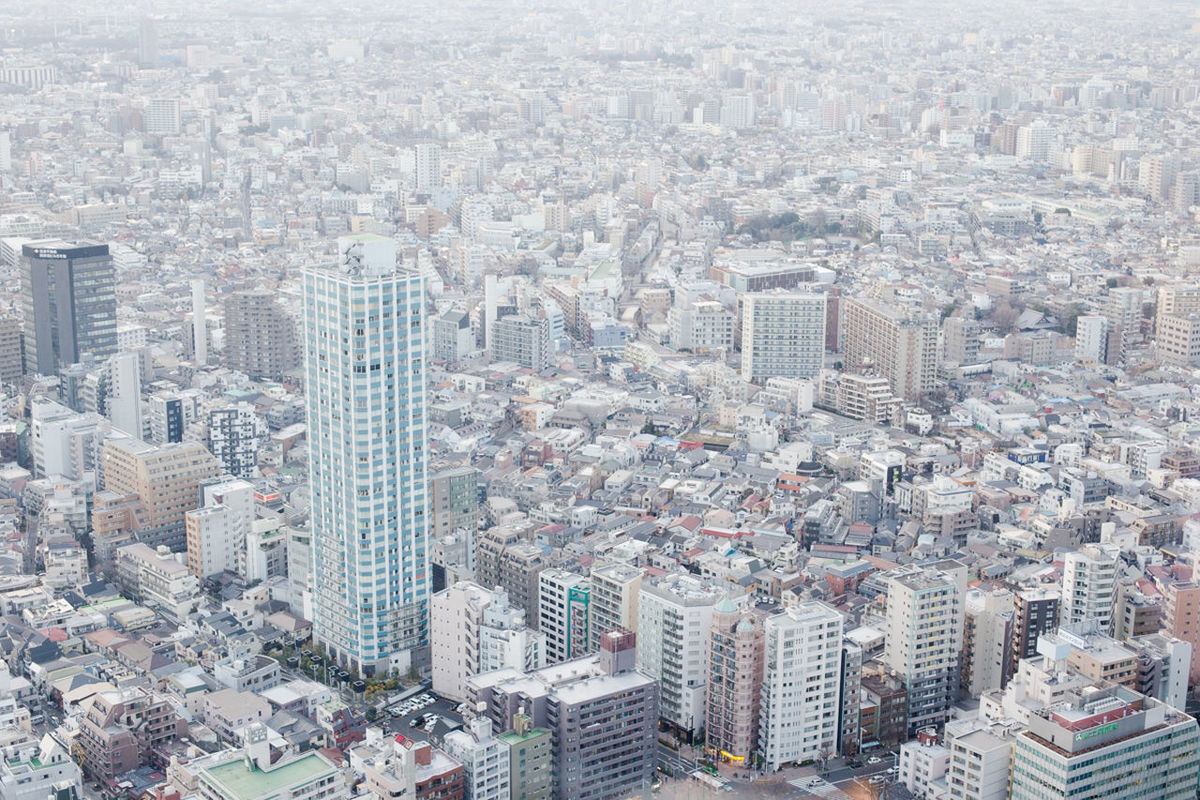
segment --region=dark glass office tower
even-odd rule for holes
[[[22,288],[25,323],[25,354],[27,371],[53,376],[63,366],[82,361],[87,354],[102,360],[116,353],[116,311],[114,270],[108,245],[87,241],[79,243],[49,242],[24,245],[22,251]]]

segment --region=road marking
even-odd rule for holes
[[[808,793],[809,795],[824,798],[828,800],[849,800],[850,795],[820,777],[814,776],[809,776],[788,781],[789,784]]]

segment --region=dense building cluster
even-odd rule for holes
[[[665,789],[803,792],[830,797],[892,791],[931,800],[1198,796],[1200,654],[1200,147],[1193,9],[1160,1],[1105,10],[1074,1],[1042,7],[939,2],[795,9],[762,3],[550,6],[160,3],[145,17],[113,1],[66,9],[45,1],[0,8],[0,646],[0,800],[621,800]]]

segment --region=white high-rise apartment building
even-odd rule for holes
[[[138,354],[125,352],[115,356],[110,360],[111,386],[108,402],[109,415],[114,427],[140,439],[143,433],[142,425],[141,380],[140,358]]]
[[[943,561],[927,565],[908,565],[888,571],[884,664],[901,676],[907,689],[909,706],[908,725],[910,734],[922,728],[939,725],[949,718],[951,706],[957,696],[965,617],[966,567],[956,561]]]
[[[415,182],[417,191],[429,191],[441,187],[441,149],[437,144],[429,143],[422,143],[415,146]]]
[[[731,93],[723,97],[719,117],[721,125],[735,129],[743,129],[753,127],[755,123],[755,105],[753,96],[745,93]]]
[[[105,438],[103,418],[96,414],[79,414],[61,404],[42,398],[34,398],[30,404],[31,431],[30,438],[35,477],[64,476],[73,480],[83,480],[88,473],[94,474],[99,461],[98,451]]]
[[[482,223],[493,221],[495,212],[491,204],[484,196],[473,196],[465,199],[462,203],[460,215],[460,230],[469,241],[476,242],[480,240],[480,227]]]
[[[741,339],[743,380],[761,381],[771,377],[812,378],[820,374],[824,362],[826,319],[826,296],[818,294],[801,294],[782,292],[748,294],[742,297]]]
[[[1001,688],[1006,683],[1011,663],[1011,652],[1014,634],[1015,606],[1013,593],[1005,589],[997,588],[990,591],[969,589],[965,598],[965,626],[961,684],[966,695],[979,697],[983,692]]]
[[[419,272],[398,268],[395,241],[374,234],[339,238],[337,263],[332,267],[307,269],[303,274],[303,332],[310,477],[314,634],[338,663],[358,666],[365,673],[410,667],[412,649],[427,644],[430,582],[426,453],[427,425],[425,320],[423,282]]]
[[[733,339],[734,316],[719,302],[711,300],[703,300],[669,308],[667,319],[671,346],[677,349],[700,353],[732,347]]]
[[[232,527],[231,537],[236,553],[233,568],[241,575],[245,576],[245,545],[256,517],[255,506],[255,486],[248,481],[236,477],[226,476],[207,482],[202,482],[200,488],[201,498],[204,508],[219,505],[227,507],[231,511],[230,523]]]
[[[1020,127],[1017,132],[1016,149],[1016,157],[1038,162],[1044,162],[1049,158],[1050,147],[1054,137],[1054,131],[1043,122],[1039,120],[1027,126]]]
[[[205,285],[203,280],[191,280],[192,326],[192,332],[194,359],[197,365],[203,366],[208,364],[207,349],[207,342],[208,336],[205,313]]]
[[[545,665],[545,636],[526,627],[524,610],[511,604],[504,590],[490,590],[472,582],[462,581],[432,596],[430,605],[431,615],[435,622],[431,631],[432,687],[439,695],[460,701],[467,699],[466,679],[475,675],[507,667],[523,672],[533,671]]]
[[[1138,166],[1139,185],[1141,192],[1155,202],[1161,202],[1170,198],[1171,189],[1175,186],[1182,164],[1180,156],[1176,153],[1148,154],[1141,157]]]
[[[468,721],[466,727],[446,734],[443,744],[447,754],[462,764],[467,788],[466,796],[474,800],[510,800],[510,750],[507,744],[493,735],[491,721],[485,717],[477,717]]]
[[[636,632],[638,624],[638,604],[644,573],[641,568],[618,562],[592,568],[591,575],[590,620],[590,650],[598,650],[603,634],[620,629]]]
[[[759,730],[759,747],[767,769],[776,770],[787,764],[830,758],[838,753],[839,740],[840,679],[843,618],[835,609],[817,600],[793,605],[782,613],[768,618],[764,621],[765,651]]]
[[[948,797],[952,800],[1008,800],[1008,783],[1013,751],[1013,737],[1024,728],[1021,724],[1012,720],[993,722],[980,718],[949,721],[945,728],[945,748],[950,751],[950,759],[945,779],[948,786]]]
[[[516,314],[503,317],[492,324],[489,333],[489,344],[495,361],[510,361],[520,366],[540,372],[552,367],[554,354],[551,346],[550,327],[549,320],[525,314]]]
[[[1066,553],[1063,559],[1064,563],[1059,621],[1061,626],[1072,625],[1093,619],[1098,620],[1102,630],[1107,630],[1111,620],[1113,607],[1116,600],[1115,586],[1120,549],[1113,544],[1088,544],[1077,551]]]
[[[1084,315],[1077,318],[1075,353],[1075,360],[1088,364],[1102,363],[1106,360],[1107,350],[1108,319],[1098,315]]]
[[[146,133],[154,135],[178,135],[181,131],[181,106],[179,98],[152,98],[147,102],[143,113],[144,119],[144,126]]]
[[[194,389],[186,389],[178,391],[161,391],[151,394],[147,400],[146,413],[143,427],[149,429],[149,441],[155,444],[162,444],[182,442],[185,429],[197,419],[200,409],[201,391]]]
[[[1140,333],[1143,297],[1142,289],[1134,287],[1117,287],[1109,290],[1105,313],[1109,323],[1109,330],[1117,333],[1117,340],[1113,343],[1120,351],[1108,353],[1110,361],[1122,364],[1128,356],[1131,343]]]
[[[196,577],[202,579],[236,569],[237,553],[232,540],[234,525],[232,520],[233,514],[229,508],[219,504],[190,510],[185,513],[188,568]]]
[[[265,420],[250,403],[240,402],[224,408],[213,408],[208,413],[208,440],[209,450],[220,463],[224,471],[239,477],[256,477],[258,473],[258,449],[268,440],[269,428]]]
[[[507,668],[528,672],[545,667],[545,636],[527,627],[524,608],[510,604],[505,592],[494,593],[492,602],[484,609],[479,629],[479,669],[483,672]]]
[[[538,603],[539,610],[538,629],[546,638],[546,656],[548,665],[579,657],[590,652],[590,609],[591,585],[588,578],[559,568],[549,568],[539,572],[539,584]]]
[[[201,483],[200,490],[202,507],[186,512],[185,519],[188,565],[189,570],[201,580],[223,572],[234,572],[245,576],[245,555],[246,541],[255,519],[254,486],[247,481],[235,478],[221,478]]]
[[[689,575],[672,574],[654,581],[643,581],[639,601],[637,665],[639,670],[660,682],[660,717],[681,736],[690,740],[704,729],[708,663],[713,607],[724,596],[714,585]]]

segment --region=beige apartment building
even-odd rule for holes
[[[1176,314],[1160,314],[1157,319],[1157,330],[1156,335],[1158,360],[1162,365],[1184,367],[1200,364],[1200,313]]]
[[[934,318],[909,315],[901,310],[865,298],[849,298],[844,301],[843,342],[844,366],[846,371],[877,374],[888,379],[893,393],[907,401],[914,401],[934,389],[937,368],[938,326]]]
[[[184,551],[186,542],[185,513],[200,506],[199,489],[201,481],[219,475],[219,464],[201,443],[189,442],[155,445],[132,439],[111,439],[105,443],[102,455],[105,489],[109,492],[122,497],[136,496],[136,502],[120,523],[131,527],[135,539],[152,546],[165,545],[174,551]]]

